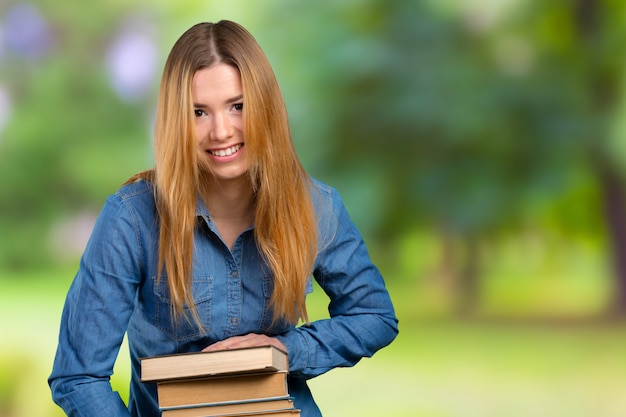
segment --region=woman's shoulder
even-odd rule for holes
[[[314,198],[317,196],[322,197],[325,199],[339,198],[337,190],[333,187],[313,177],[309,177],[310,181],[310,186],[311,192]]]
[[[129,209],[131,208],[136,211],[146,211],[144,210],[154,211],[155,206],[154,197],[154,188],[153,183],[145,179],[139,179],[134,181],[125,183],[113,194],[107,199],[107,203],[123,206]]]
[[[311,178],[311,197],[316,214],[318,223],[318,231],[321,236],[326,236],[321,241],[326,241],[334,236],[341,220],[346,216],[346,209],[340,194],[336,188],[325,183],[315,178]]]
[[[134,181],[123,184],[117,191],[115,195],[121,199],[144,198],[149,197],[153,200],[154,194],[154,188],[153,183],[145,179],[139,179]]]
[[[311,193],[314,205],[319,211],[321,208],[332,209],[333,206],[342,206],[343,204],[339,193],[336,188],[325,183],[315,178],[310,177],[311,189]]]
[[[348,239],[355,236],[355,229],[339,192],[336,188],[311,177],[311,193],[317,219],[318,229],[318,248],[320,253],[327,250],[337,238]]]

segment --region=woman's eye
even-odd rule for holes
[[[242,111],[243,109],[243,103],[237,103],[233,105],[233,109],[237,111]]]
[[[205,114],[204,111],[197,109],[194,110],[195,117],[200,117],[204,115]]]

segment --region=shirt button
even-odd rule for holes
[[[230,323],[233,325],[237,325],[238,323],[238,318],[234,317],[230,319]]]
[[[238,271],[236,270],[231,270],[229,273],[229,277],[232,278],[236,278],[238,275]]]

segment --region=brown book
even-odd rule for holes
[[[158,402],[160,408],[199,405],[205,405],[216,402],[227,402],[288,397],[287,378],[287,371],[267,373],[255,373],[242,375],[163,381],[157,383]]]
[[[210,417],[296,417],[300,416],[300,411],[302,410],[296,409],[292,409],[288,410],[277,410],[262,412],[258,412],[242,413],[212,416]]]
[[[289,398],[281,398],[283,399],[252,401],[246,401],[230,403],[219,403],[203,406],[196,406],[180,408],[162,409],[161,417],[208,417],[229,415],[241,413],[280,411],[294,409],[293,399]]]
[[[242,413],[226,415],[218,416],[212,416],[215,417],[295,417],[300,416],[300,409],[292,409],[290,410],[278,410],[256,413]]]
[[[269,344],[268,346],[224,350],[209,352],[200,352],[155,356],[141,359],[141,378],[142,382],[187,378],[193,378],[234,373],[273,371],[287,371],[288,367],[287,353]]]

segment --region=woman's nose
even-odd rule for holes
[[[234,132],[234,128],[232,123],[230,119],[227,114],[221,113],[216,113],[213,118],[210,133],[210,137],[215,140],[223,140],[228,138],[232,136]]]

